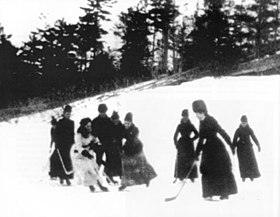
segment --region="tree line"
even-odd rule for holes
[[[232,66],[238,63],[265,56],[275,54],[279,48],[279,0],[254,0],[249,4],[242,0],[240,4],[235,4],[233,0],[204,0],[204,5],[198,5],[193,15],[180,14],[175,0],[140,0],[138,4],[119,15],[119,19],[114,28],[114,34],[121,39],[122,45],[119,49],[112,50],[104,47],[104,38],[108,33],[103,27],[103,22],[109,22],[109,8],[115,4],[114,0],[87,0],[87,6],[81,8],[81,15],[77,23],[68,23],[64,20],[57,20],[53,26],[47,26],[43,29],[38,29],[30,34],[29,40],[20,47],[16,47],[10,42],[11,35],[7,35],[4,31],[4,27],[0,25],[0,107],[3,108],[14,102],[25,100],[33,97],[46,96],[55,98],[58,96],[75,98],[97,93],[103,90],[119,86],[128,81],[152,79],[162,74],[181,72],[191,68],[203,66],[210,69],[212,75],[226,74],[226,70],[219,70],[220,68]]]

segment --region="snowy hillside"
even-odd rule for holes
[[[212,217],[229,216],[264,217],[279,216],[279,145],[280,75],[261,77],[232,77],[216,79],[209,77],[175,86],[165,86],[151,89],[149,83],[144,87],[129,91],[125,89],[105,95],[89,98],[73,103],[73,119],[77,128],[81,118],[97,116],[97,107],[100,102],[106,103],[109,109],[108,114],[115,110],[119,111],[122,120],[127,112],[133,112],[134,120],[140,131],[140,138],[144,144],[144,151],[149,161],[155,169],[158,175],[152,182],[149,188],[142,186],[132,187],[123,192],[118,192],[116,186],[109,186],[110,193],[90,193],[88,188],[74,184],[70,187],[60,186],[57,181],[50,181],[47,174],[50,137],[50,117],[61,112],[60,108],[29,116],[0,123],[0,169],[1,173],[0,188],[0,216],[7,217],[27,216],[32,217],[80,216],[84,217],[91,216],[114,217],[173,216]],[[198,129],[198,121],[191,109],[191,103],[197,99],[204,99],[207,105],[210,115],[214,116],[231,137],[238,126],[241,115],[246,114],[262,148],[260,153],[254,148],[262,177],[253,181],[242,182],[239,176],[237,157],[232,155],[235,176],[238,186],[238,194],[231,196],[228,201],[212,202],[203,200],[201,193],[201,182],[199,178],[195,183],[188,182],[177,200],[170,202],[164,202],[164,198],[173,196],[179,188],[179,184],[172,184],[176,151],[173,144],[173,136],[176,127],[179,122],[182,109],[189,109],[191,120]]]

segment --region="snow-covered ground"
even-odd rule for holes
[[[81,117],[96,117],[98,103],[105,102],[109,108],[108,115],[114,110],[118,110],[122,120],[127,111],[134,113],[134,121],[140,130],[140,138],[144,144],[144,152],[158,174],[157,178],[153,180],[150,187],[140,186],[132,187],[123,192],[118,192],[116,186],[109,186],[110,193],[90,193],[88,188],[74,184],[69,187],[60,186],[56,181],[50,181],[47,174],[50,137],[50,116],[58,113],[62,109],[51,110],[38,114],[28,116],[6,122],[0,123],[0,174],[0,217],[34,217],[79,216],[83,217],[92,216],[103,217],[186,216],[196,217],[201,216],[213,217],[228,216],[264,217],[279,216],[279,147],[280,75],[262,77],[230,77],[217,79],[211,78],[205,78],[175,86],[167,86],[158,88],[127,91],[124,89],[113,97],[104,97],[102,102],[100,97],[93,97],[74,103],[73,119],[77,128]],[[238,194],[231,196],[228,201],[212,202],[203,200],[201,194],[201,183],[199,179],[195,183],[187,182],[180,196],[174,201],[164,203],[164,198],[173,196],[179,188],[179,184],[172,184],[176,151],[173,144],[173,135],[176,127],[180,120],[181,110],[187,108],[190,112],[190,118],[197,128],[199,123],[191,109],[191,102],[197,99],[205,100],[210,114],[214,116],[231,137],[238,126],[241,115],[246,114],[250,124],[260,142],[262,149],[260,153],[255,150],[261,174],[261,178],[243,183],[239,176],[237,157],[232,155],[234,173],[238,186]]]

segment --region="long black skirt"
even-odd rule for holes
[[[105,170],[104,170],[107,175],[111,177],[116,176],[121,176],[122,174],[122,165],[121,154],[118,145],[119,144],[113,143],[113,146],[108,148],[105,150],[106,156]]]
[[[240,145],[237,145],[237,153],[239,165],[239,169],[241,178],[257,178],[261,176],[259,170],[257,162],[252,145],[252,144],[245,144]]]
[[[132,156],[129,156],[124,154],[122,159],[123,171],[122,177],[121,182],[122,180],[122,185],[129,186],[134,185],[147,184],[158,175],[156,173],[152,166],[148,163],[144,154],[142,150],[141,152],[136,154]]]
[[[216,196],[221,196],[235,194],[237,193],[237,187],[236,182],[234,176],[232,172],[232,166],[231,161],[229,155],[222,142],[219,138],[217,138],[205,144],[203,150],[201,163],[200,167],[200,171],[202,175],[202,187],[203,197]]]
[[[189,176],[186,178],[193,179],[198,177],[198,170],[196,165],[193,167],[191,171],[190,170],[195,159],[195,154],[193,142],[189,141],[184,141],[180,139],[179,142],[177,150],[177,154],[175,166],[175,170],[174,177],[177,178],[181,179],[185,179],[188,173],[190,172]]]
[[[70,157],[70,153],[64,152],[58,152],[58,149],[55,149],[53,153],[50,158],[50,167],[49,176],[52,178],[58,178],[56,177],[63,179],[72,179],[73,177],[73,169],[72,162]]]

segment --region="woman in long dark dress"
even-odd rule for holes
[[[55,166],[56,176],[60,178],[60,183],[63,184],[65,179],[67,185],[71,185],[70,179],[74,178],[73,177],[73,168],[70,153],[71,148],[74,143],[74,121],[70,120],[72,109],[71,105],[66,105],[63,112],[63,118],[59,120],[56,126],[55,133],[56,143],[56,147],[54,152],[55,158],[59,159],[58,163]]]
[[[237,153],[239,165],[240,175],[244,182],[246,178],[250,178],[253,182],[253,179],[260,177],[260,173],[258,167],[257,161],[254,153],[253,146],[251,142],[250,137],[251,137],[257,146],[258,148],[259,153],[261,149],[257,138],[248,123],[247,117],[244,114],[241,118],[241,123],[237,130],[235,132],[233,142],[233,147],[237,149]]]
[[[56,170],[56,165],[60,163],[59,160],[59,158],[57,154],[54,154],[54,151],[56,147],[56,137],[55,133],[57,122],[57,120],[53,117],[52,116],[51,124],[52,126],[50,132],[51,137],[50,148],[51,153],[50,160],[50,166],[49,175],[51,179],[56,179],[58,176],[58,172]]]
[[[124,137],[126,141],[123,147],[123,154],[122,159],[123,169],[121,183],[119,190],[123,190],[128,186],[144,184],[148,187],[151,180],[157,176],[157,175],[152,166],[147,161],[143,151],[143,146],[142,142],[138,139],[139,132],[138,128],[133,124],[132,119],[132,113],[127,113],[124,123],[125,127],[125,132]]]
[[[107,155],[106,153],[110,148],[110,146],[112,142],[111,129],[112,131],[112,122],[110,118],[107,114],[108,109],[107,105],[102,103],[98,105],[98,112],[99,112],[98,116],[93,119],[92,122],[92,134],[99,139],[100,142],[95,146],[94,150],[96,154],[96,161],[99,166],[106,163],[103,159],[104,154]]]
[[[203,197],[207,199],[212,199],[212,196],[220,196],[221,200],[229,198],[229,195],[237,193],[237,188],[234,176],[232,172],[232,166],[230,158],[228,153],[223,142],[218,138],[217,134],[220,134],[223,138],[226,141],[233,151],[233,148],[231,144],[231,140],[227,133],[225,132],[214,118],[208,114],[207,110],[206,105],[203,100],[195,100],[192,105],[195,113],[200,122],[199,133],[199,139],[198,144],[196,150],[196,156],[198,157],[201,151],[202,153],[200,168],[200,171],[202,175],[202,187]]]
[[[180,123],[177,127],[174,136],[174,143],[176,147],[177,151],[177,155],[175,168],[175,172],[174,176],[176,181],[178,177],[181,182],[184,178],[185,179],[187,174],[191,168],[195,160],[195,155],[194,142],[192,142],[198,138],[198,132],[194,126],[191,122],[189,118],[188,110],[184,109],[182,112],[182,118]],[[195,165],[187,178],[191,179],[192,182],[194,182],[194,179],[198,177],[197,170],[197,166]],[[180,137],[178,141],[178,136],[180,133]],[[194,136],[191,136],[193,132]]]
[[[124,126],[119,119],[119,117],[118,113],[114,111],[111,117],[112,122],[111,133],[112,141],[106,151],[106,159],[105,172],[110,178],[112,182],[116,184],[117,180],[116,182],[113,177],[121,177],[122,175],[122,164],[121,160],[122,144],[122,140],[124,136]]]

